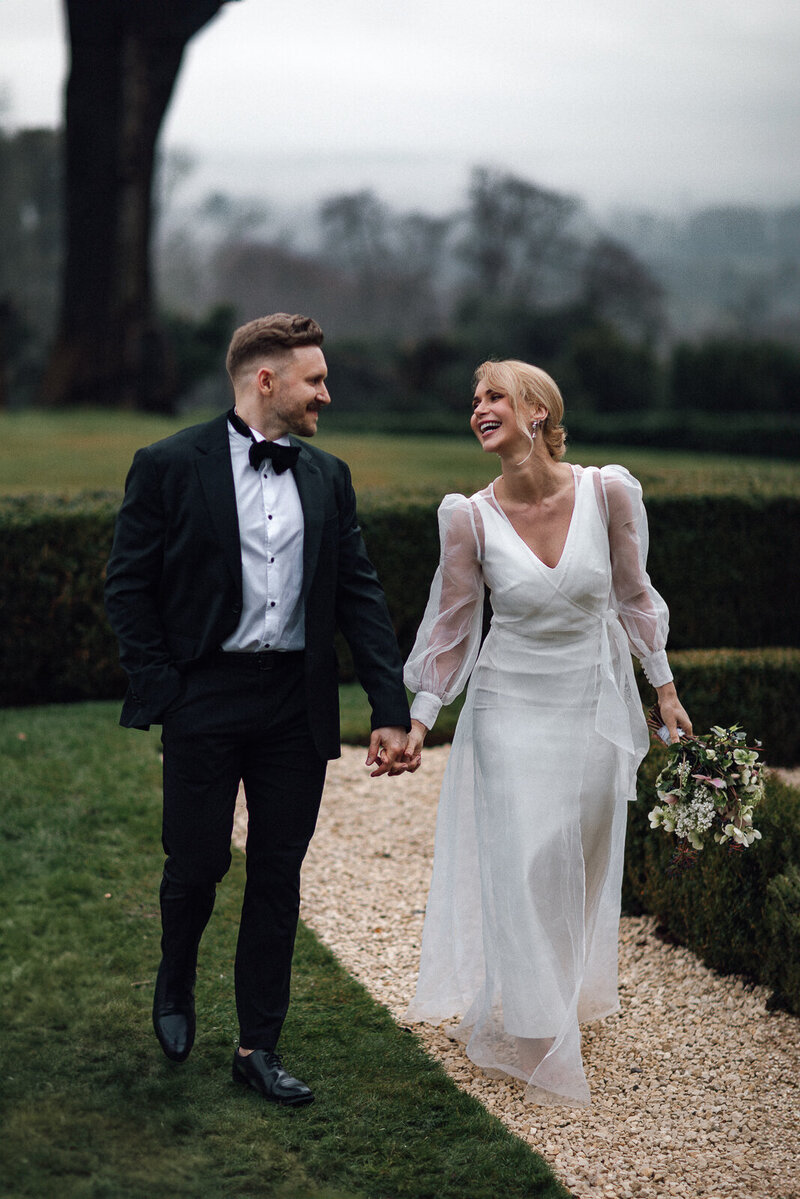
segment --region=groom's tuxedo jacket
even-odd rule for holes
[[[213,652],[236,629],[242,609],[242,571],[237,510],[226,416],[221,416],[137,451],[130,470],[107,571],[106,608],[120,645],[120,659],[130,681],[120,723],[141,729],[160,722],[166,710],[180,697],[183,675],[190,664]],[[318,753],[328,759],[340,753],[337,662],[333,642],[337,626],[350,644],[357,673],[372,705],[372,727],[410,726],[400,656],[382,589],[366,553],[357,522],[355,498],[347,466],[337,458],[293,438],[301,453],[293,470],[304,515],[303,583],[306,687],[309,719]]]

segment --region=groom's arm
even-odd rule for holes
[[[371,730],[382,732],[399,729],[407,732],[411,727],[407,698],[402,676],[403,664],[382,586],[367,553],[358,523],[355,497],[348,468],[340,463],[341,471],[337,489],[340,520],[336,613],[337,623],[350,647],[357,676],[367,694],[372,710]]]
[[[130,681],[130,698],[142,714],[142,724],[157,721],[177,694],[180,687],[180,675],[171,661],[159,608],[159,594],[162,575],[166,525],[160,481],[149,449],[142,449],[136,453],[126,481],[125,497],[117,518],[111,554],[107,568],[105,595],[106,611],[120,647],[120,662]]]

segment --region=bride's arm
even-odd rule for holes
[[[658,705],[673,742],[678,739],[678,729],[691,735],[692,723],[678,698],[666,652],[669,616],[666,603],[652,584],[646,569],[648,546],[648,526],[639,483],[622,467],[607,467],[601,472],[607,513],[614,602],[633,653],[640,659],[646,676],[658,694]]]
[[[425,612],[404,672],[405,684],[416,694],[411,709],[412,726],[405,757],[409,770],[416,770],[425,736],[434,723],[442,706],[452,701],[463,689],[475,662],[480,647],[484,589],[480,558],[482,550],[482,529],[478,526],[473,504],[462,496],[447,496],[439,509],[441,553]]]

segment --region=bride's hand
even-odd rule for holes
[[[403,758],[406,772],[413,773],[418,769],[421,763],[421,754],[424,741],[428,730],[426,726],[416,719],[412,719],[411,724],[412,726],[408,736]]]
[[[679,701],[674,683],[670,682],[657,689],[659,710],[670,735],[670,743],[675,744],[679,739],[679,728],[687,735],[691,736],[693,730],[690,718]]]

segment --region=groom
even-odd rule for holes
[[[182,1062],[191,1050],[195,1032],[194,990],[198,945],[214,904],[215,887],[230,865],[230,841],[237,788],[243,780],[248,805],[247,874],[235,963],[235,985],[241,1044],[233,1060],[233,1077],[276,1103],[299,1105],[313,1101],[312,1090],[287,1072],[275,1050],[289,1002],[290,971],[298,913],[300,867],[314,829],[328,760],[340,755],[335,631],[342,629],[372,708],[372,732],[366,761],[374,776],[402,773],[409,718],[399,653],[382,590],[362,542],[349,470],[343,462],[296,439],[314,436],[320,412],[329,404],[322,330],[311,318],[280,313],[252,321],[234,332],[226,360],[236,402],[230,412],[138,451],[129,473],[107,572],[106,605],[129,683],[120,723],[137,729],[162,724],[164,873],[161,886],[162,958],[156,981],[153,1014],[155,1033],[167,1058]]]

